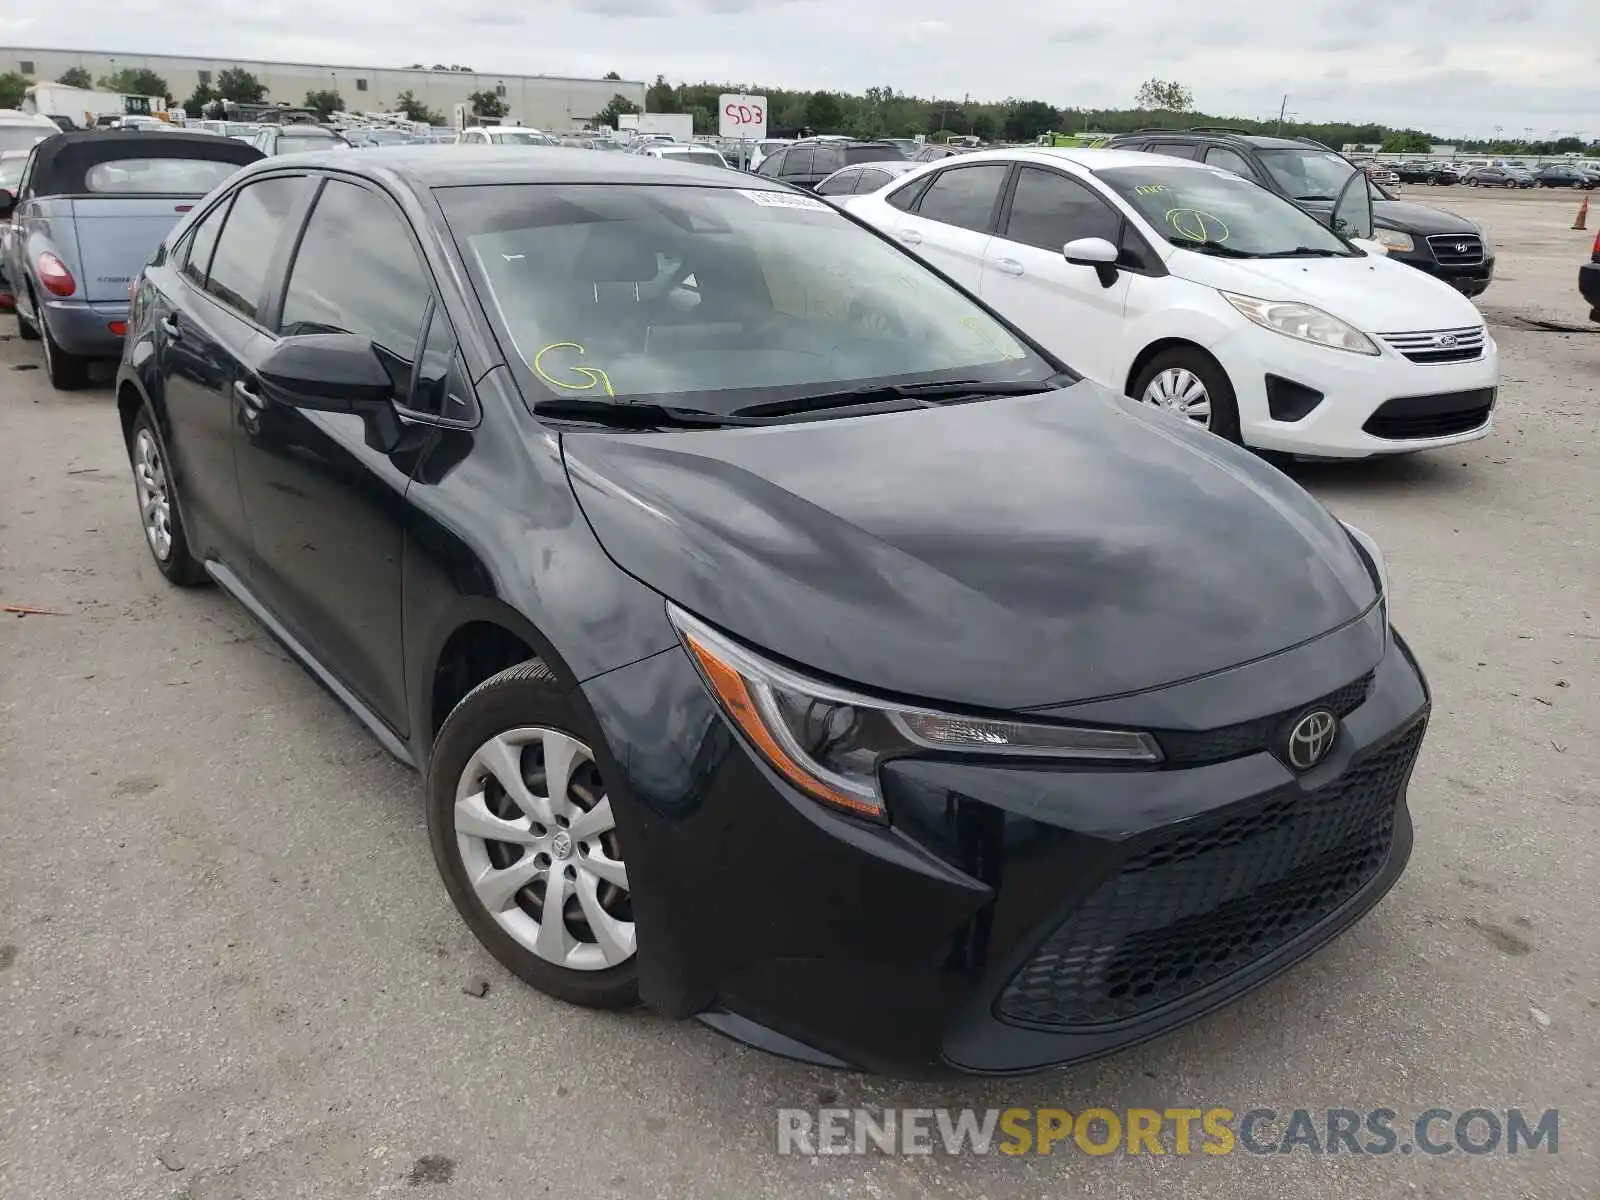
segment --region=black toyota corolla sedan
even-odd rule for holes
[[[1346,929],[1397,880],[1412,844],[1404,796],[1430,707],[1423,677],[1388,620],[1379,552],[1269,465],[1189,424],[1089,383],[939,274],[822,201],[770,181],[664,160],[537,150],[398,148],[270,160],[245,169],[185,218],[140,276],[117,389],[145,538],[163,575],[179,586],[214,581],[246,607],[396,756],[425,772],[427,823],[445,889],[476,936],[508,969],[556,998],[592,1006],[648,1005],[792,1057],[903,1074],[1027,1071],[1080,1060],[1148,1038],[1238,997]]]

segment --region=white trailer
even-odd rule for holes
[[[123,117],[151,117],[167,120],[167,106],[165,98],[115,93],[52,83],[39,83],[26,88],[21,107],[23,111],[54,117],[64,117],[78,128],[93,128]]]
[[[678,142],[689,143],[693,141],[693,118],[691,114],[639,113],[637,114],[618,114],[618,132],[625,137],[636,137],[647,134],[665,135]]]

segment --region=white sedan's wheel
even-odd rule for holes
[[[1212,414],[1211,400],[1204,382],[1187,367],[1170,367],[1161,371],[1149,383],[1140,398],[1145,402],[1183,416],[1204,428],[1210,429]]]

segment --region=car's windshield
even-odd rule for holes
[[[1264,148],[1257,151],[1262,163],[1285,194],[1296,200],[1336,200],[1354,167],[1337,153],[1328,150]]]
[[[54,131],[41,125],[27,124],[29,125],[0,125],[0,151],[26,150],[45,138],[52,135]]]
[[[997,320],[907,255],[839,214],[820,199],[785,192],[707,187],[506,185],[439,189],[436,193],[488,308],[536,397],[667,404],[725,414],[747,406],[880,386],[955,379],[1013,385],[1056,378],[1058,369],[1013,337]]]
[[[1193,250],[1248,257],[1325,254],[1352,255],[1356,253],[1317,219],[1273,193],[1229,171],[1156,163],[1146,166],[1113,168],[1097,172],[1097,177],[1130,204],[1170,243]]]

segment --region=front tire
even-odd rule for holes
[[[584,1007],[621,1008],[637,1004],[637,946],[627,871],[604,780],[569,699],[545,665],[531,660],[498,673],[469,693],[445,720],[432,755],[426,785],[427,820],[436,864],[453,903],[479,941],[510,971],[550,996]]]
[[[1149,360],[1135,378],[1130,395],[1141,402],[1165,409],[1235,443],[1242,444],[1236,396],[1228,376],[1219,363],[1203,350],[1193,346],[1179,346],[1162,351]]]
[[[147,545],[158,568],[168,581],[180,587],[196,587],[209,581],[202,564],[191,553],[175,494],[169,458],[149,406],[144,405],[136,418],[128,438],[129,458],[133,471],[141,524]]]

